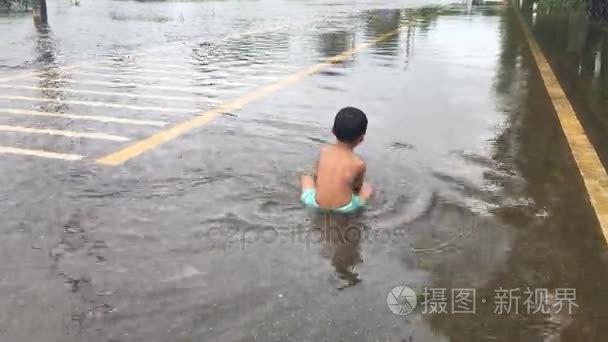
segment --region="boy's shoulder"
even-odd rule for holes
[[[335,153],[343,153],[342,151],[338,151],[334,145],[326,145],[321,147],[319,152],[319,156],[329,155],[330,156]],[[350,157],[354,166],[358,167],[365,168],[365,161],[358,155],[354,152],[350,152]]]
[[[366,164],[364,160],[359,156],[357,154],[353,153],[353,157],[354,163],[357,168],[361,170],[365,170],[366,166]]]
[[[364,171],[366,167],[366,164],[363,158],[353,151],[350,154],[351,161],[353,168],[357,169],[358,172]]]

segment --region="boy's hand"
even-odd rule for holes
[[[373,186],[369,183],[368,182],[364,182],[359,192],[359,196],[362,200],[367,201],[372,195],[374,190]]]

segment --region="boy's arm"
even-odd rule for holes
[[[359,166],[358,165],[357,175],[354,180],[353,185],[353,191],[358,194],[360,191],[362,186],[363,186],[365,175],[366,170],[366,166],[364,162],[362,160]]]
[[[317,158],[313,166],[312,175],[313,178],[316,182],[317,177],[319,161],[319,158]]]
[[[317,156],[317,157],[313,166],[312,175],[313,178],[316,182],[317,177],[320,160],[325,148],[323,148],[319,153]]]

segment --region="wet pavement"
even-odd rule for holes
[[[37,31],[27,16],[0,17],[0,143],[2,176],[0,291],[0,341],[599,341],[608,336],[608,303],[605,244],[566,142],[514,13],[501,5],[468,6],[396,1],[316,1],[174,2],[83,1],[79,7],[59,0],[50,7],[50,28]],[[298,202],[298,175],[309,170],[320,146],[332,139],[329,128],[335,112],[345,105],[361,107],[371,120],[366,140],[359,151],[368,163],[368,176],[378,190],[374,201],[361,216],[346,219],[319,217],[305,211]],[[584,120],[595,146],[601,146],[602,128],[588,120],[605,121],[605,39],[582,38],[572,44],[583,71],[575,72],[554,27],[562,28],[558,17],[537,15],[532,29]],[[117,167],[97,165],[95,160],[122,147],[353,48],[400,27],[399,33],[357,52],[344,61],[215,120]],[[390,289],[403,284],[420,294],[425,287],[447,289],[446,314],[425,314],[421,302],[410,315],[394,315],[386,303]],[[476,313],[453,314],[451,289],[476,289]],[[549,312],[527,313],[525,289],[548,289]],[[519,289],[520,299],[509,312],[496,313],[498,289]],[[576,289],[575,308],[560,310],[556,289]]]

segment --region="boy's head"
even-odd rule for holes
[[[367,129],[367,125],[368,123],[366,115],[359,109],[352,107],[345,107],[338,112],[335,118],[332,132],[340,142],[347,143],[355,146],[362,142]]]

